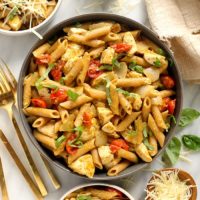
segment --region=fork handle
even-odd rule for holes
[[[48,194],[47,191],[47,190],[42,179],[36,166],[33,160],[29,150],[26,143],[20,130],[14,115],[12,113],[12,122],[16,131],[18,138],[21,144],[21,146],[22,146],[27,158],[30,166],[33,173],[34,178],[40,191],[42,195],[42,196],[46,196]],[[15,107],[14,109],[17,107],[13,106]]]

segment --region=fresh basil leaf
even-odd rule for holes
[[[122,52],[124,53],[119,53],[117,56],[117,60],[118,60],[128,55],[126,54],[128,53]]]
[[[103,64],[105,65],[101,65],[99,68],[99,70],[105,70],[112,71],[113,70],[113,66],[111,65]]]
[[[183,135],[182,137],[182,141],[185,147],[191,150],[195,151],[199,151],[200,149],[200,137],[199,137],[196,135]]]
[[[147,138],[146,137],[143,141],[144,145],[148,148],[147,149],[152,151],[153,149],[154,151],[154,147],[153,146],[149,144],[149,142]]]
[[[63,135],[61,136],[55,140],[55,143],[57,149],[66,139],[67,138]]]
[[[70,100],[72,101],[76,101],[76,100],[80,95],[78,93],[74,92],[71,90],[67,90],[67,94]]]
[[[115,58],[113,58],[112,61],[112,66],[118,68],[122,67],[121,66],[120,62]]]
[[[144,69],[143,68],[142,66],[138,65],[134,62],[131,62],[128,67],[130,70],[135,71],[142,74]]]
[[[180,154],[181,148],[181,144],[180,140],[176,137],[173,137],[172,139],[166,148],[165,151],[162,156],[162,160],[164,161],[166,165],[170,166],[174,165],[178,161]]]
[[[61,83],[59,84],[65,85],[64,81],[66,80],[66,77],[61,77],[59,81]]]
[[[163,56],[165,56],[165,53],[163,49],[159,48],[158,48],[156,52],[157,53]]]
[[[137,131],[133,130],[130,130],[126,133],[128,133],[128,135],[132,136],[136,136],[137,135]]]
[[[139,95],[135,93],[131,93],[127,91],[120,88],[116,88],[116,91],[122,94],[127,97],[127,96],[135,98],[138,98],[139,96]]]
[[[161,67],[161,63],[159,59],[157,57],[155,62],[154,60],[154,66],[157,67]]]
[[[8,19],[11,20],[15,19],[14,18],[17,14],[17,13],[19,10],[17,6],[14,6],[9,15],[8,14]]]
[[[175,125],[176,123],[176,119],[174,115],[169,115],[169,120],[174,122]]]
[[[190,124],[191,123],[200,116],[200,112],[194,109],[190,108],[186,108],[182,110],[180,119],[179,126],[184,127]]]
[[[106,80],[106,92],[107,100],[109,107],[112,103],[112,102],[110,94],[110,80]]]
[[[52,63],[50,64],[49,64],[47,69],[43,75],[35,82],[35,85],[38,90],[43,88],[43,86],[41,84],[42,81],[47,78],[50,72],[53,68],[53,67],[56,65]]]
[[[89,195],[80,195],[75,199],[78,200],[92,200],[92,197]]]

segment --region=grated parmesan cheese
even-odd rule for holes
[[[179,171],[177,170],[173,171],[169,170],[171,171],[160,171],[160,174],[156,173],[153,173],[154,177],[155,176],[148,184],[150,190],[152,189],[152,191],[151,191],[147,190],[147,195],[145,199],[146,200],[189,200],[191,196],[191,188],[196,186],[187,185],[187,181],[189,180],[181,181],[180,180],[178,176]]]

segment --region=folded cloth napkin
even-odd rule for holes
[[[160,38],[168,43],[170,47],[173,52],[179,67],[182,74],[182,78],[191,82],[200,84],[200,0],[145,0],[150,23],[153,30],[158,34]]]

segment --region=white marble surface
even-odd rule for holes
[[[14,38],[0,35],[0,55],[8,64],[11,68],[16,78],[18,78],[19,72],[26,54],[37,39],[34,35],[30,35],[21,37],[16,37]],[[2,158],[10,200],[34,200],[35,198],[13,161],[1,142],[0,143],[0,154]],[[48,196],[44,199],[49,200],[56,200],[60,198],[64,192],[76,185],[87,181],[66,173],[54,166],[52,166],[56,174],[62,185],[61,189],[57,191],[54,189],[48,178],[48,176],[45,170],[38,153],[34,147],[26,137],[26,139],[28,144],[34,157],[39,169],[40,169],[42,176],[48,189]],[[79,14],[78,12],[84,13],[85,12],[105,11],[109,6],[110,0],[106,1],[106,5],[100,7],[94,10],[93,8],[81,10],[77,9],[88,4],[88,2],[93,2],[95,1],[77,0],[63,0],[63,1],[55,19],[49,24],[48,29],[58,22],[62,21],[62,20]],[[131,180],[127,181],[122,180],[116,181],[113,183],[124,186],[137,200],[144,200],[144,189],[151,173],[146,171],[143,171],[132,175]],[[29,172],[30,172],[28,165],[18,141],[16,137],[12,126],[4,112],[5,111],[0,110],[0,128],[4,131],[6,135]],[[199,102],[200,98],[200,90],[199,86],[184,84],[184,106],[196,108],[200,110],[200,106]],[[193,175],[198,185],[198,190],[200,187],[199,153],[188,154],[188,158],[193,162],[190,163],[179,161],[176,166],[186,170]],[[148,24],[147,16],[143,0],[132,0],[132,2],[137,3],[133,8],[131,12],[125,7],[123,14],[132,18],[144,24]],[[178,136],[185,133],[196,134],[200,134],[200,118],[194,122],[194,123],[183,130],[177,130],[176,132]],[[162,166],[158,160],[151,164],[151,169],[160,169]],[[200,199],[199,195],[197,199]]]

